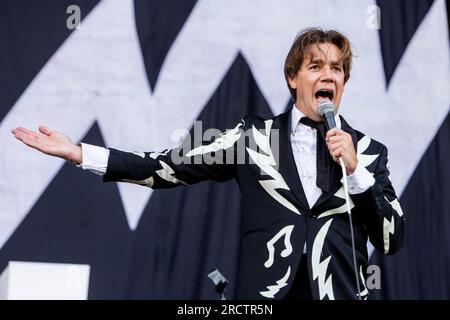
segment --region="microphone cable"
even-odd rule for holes
[[[343,181],[347,211],[349,219],[351,238],[352,249],[353,263],[355,275],[355,278],[357,286],[358,296],[359,300],[361,300],[361,292],[358,274],[356,260],[356,256],[355,243],[353,227],[352,221],[350,204],[348,188],[346,173],[345,167],[342,158],[339,158],[339,162],[341,166],[342,170],[343,177]]]

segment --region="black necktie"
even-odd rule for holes
[[[317,130],[316,155],[317,177],[316,181],[316,185],[324,192],[328,192],[330,189],[330,179],[332,167],[334,162],[331,156],[325,143],[326,131],[325,122],[318,122],[306,117],[300,118],[300,123],[304,124],[313,128]]]

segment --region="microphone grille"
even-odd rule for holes
[[[323,115],[328,112],[332,112],[334,111],[334,107],[330,100],[326,99],[327,100],[320,100],[318,108],[318,112],[319,112],[321,116],[325,116]]]

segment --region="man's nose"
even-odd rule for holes
[[[321,71],[321,81],[329,83],[330,82],[334,82],[334,77],[331,69],[329,65],[328,67],[327,65],[323,67]]]

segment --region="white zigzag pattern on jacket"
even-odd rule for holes
[[[393,199],[395,200],[390,201],[385,197],[386,200],[390,203],[393,208],[398,214],[401,218],[403,215],[403,211],[399,202],[398,199]]]
[[[322,251],[324,242],[326,236],[333,219],[331,219],[323,225],[317,234],[313,243],[312,252],[312,262],[313,280],[318,280],[319,293],[321,301],[326,295],[330,300],[334,300],[334,295],[332,281],[332,273],[327,279],[326,277],[327,269],[332,256],[331,255],[321,262]]]
[[[168,149],[162,152],[153,152],[149,153],[149,157],[153,159],[157,159],[157,157],[162,156],[164,156],[168,154],[170,150]]]
[[[339,214],[347,212],[347,207],[345,202],[342,206],[338,207],[325,211],[318,216],[318,218],[322,218],[335,214]],[[343,185],[334,195],[334,196],[345,200],[345,191]],[[351,209],[355,206],[351,198],[349,198],[350,204],[350,209]]]
[[[152,176],[148,178],[143,180],[138,180],[126,179],[122,179],[119,181],[124,182],[131,183],[140,185],[145,186],[150,188],[153,186],[154,182],[154,178]]]
[[[186,185],[188,184],[183,181],[178,179],[174,176],[173,176],[175,173],[173,169],[167,164],[161,160],[159,161],[162,167],[162,169],[156,171],[156,175],[157,174],[163,179],[169,182],[176,184],[182,184]]]
[[[268,298],[274,298],[275,294],[279,292],[279,290],[287,285],[287,282],[286,282],[290,275],[291,269],[291,267],[289,266],[285,275],[280,280],[276,281],[276,285],[267,286],[268,291],[260,291],[260,294],[265,297]]]
[[[364,288],[364,289],[361,293],[361,297],[363,300],[367,300],[368,298],[368,293],[369,293],[367,288],[365,278],[362,270],[362,266],[360,264],[360,267],[359,274],[363,284]],[[358,292],[357,295],[358,296],[359,296]]]
[[[386,217],[384,217],[383,222],[383,230],[384,248],[384,252],[386,255],[389,251],[390,243],[390,234],[394,234],[395,230],[395,221],[393,217],[392,217],[390,222]]]
[[[270,146],[269,138],[270,140],[270,132],[273,121],[271,120],[265,120],[265,135],[261,133],[252,125],[252,132],[257,145],[265,154],[259,153],[247,147],[246,149],[254,163],[266,174],[273,178],[270,180],[260,180],[259,182],[266,192],[277,201],[285,207],[297,214],[301,214],[296,207],[276,191],[276,189],[280,189],[291,190],[279,172],[273,167],[277,165]]]
[[[236,141],[240,138],[241,132],[240,127],[244,124],[239,123],[236,127],[230,130],[223,133],[215,140],[211,143],[207,145],[197,147],[188,152],[185,156],[191,157],[196,155],[209,153],[218,151],[219,150],[225,150],[233,146]]]
[[[370,155],[366,155],[362,154],[369,146],[371,142],[371,138],[370,137],[365,135],[358,141],[357,146],[357,156],[358,162],[362,164],[363,166],[367,168],[379,155],[380,154]]]

